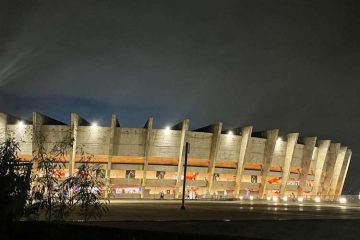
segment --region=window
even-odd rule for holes
[[[156,171],[156,175],[157,179],[164,179],[165,173],[165,171]]]
[[[126,170],[126,178],[129,179],[134,179],[135,177],[135,175],[136,171],[134,170]]]
[[[257,183],[257,176],[255,175],[251,175],[251,183]]]

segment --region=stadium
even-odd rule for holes
[[[106,185],[111,191],[110,198],[159,198],[160,194],[166,199],[179,198],[182,190],[184,165],[184,146],[187,141],[190,145],[186,178],[186,190],[188,198],[206,198],[215,199],[247,198],[251,199],[288,198],[320,200],[329,201],[338,200],[341,194],[351,157],[351,149],[329,140],[321,140],[314,136],[308,137],[299,137],[299,133],[290,133],[284,136],[279,136],[279,130],[275,129],[259,132],[254,131],[252,126],[224,130],[221,122],[194,130],[189,130],[190,121],[187,119],[174,126],[161,129],[153,129],[153,118],[149,118],[143,128],[127,128],[120,125],[117,117],[113,114],[110,126],[101,126],[87,121],[75,113],[71,113],[71,121],[70,125],[61,122],[39,113],[33,113],[32,121],[25,120],[0,112],[0,141],[12,134],[20,143],[20,152],[19,157],[25,161],[31,161],[33,157],[34,141],[35,132],[40,132],[45,138],[45,145],[50,146],[70,134],[73,139],[72,148],[68,155],[62,175],[65,177],[75,172],[80,160],[80,148],[94,156],[94,162],[99,163],[106,172]]]

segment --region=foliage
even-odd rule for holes
[[[71,201],[74,205],[79,207],[81,216],[87,221],[92,217],[99,218],[108,211],[107,204],[109,200],[102,199],[102,194],[101,192],[105,185],[104,181],[105,175],[105,170],[101,168],[100,164],[92,163],[94,160],[94,155],[85,155],[82,150],[81,159],[81,164],[76,173],[65,180],[61,185],[64,186],[69,186],[73,191]]]
[[[8,137],[5,141],[0,144],[0,213],[0,220],[4,221],[5,220],[9,221],[18,220],[22,216],[30,188],[31,163],[26,163],[19,161],[22,160],[18,157],[19,147],[19,143],[12,137]]]
[[[60,187],[59,182],[61,176],[61,172],[65,166],[65,157],[72,144],[73,141],[70,134],[61,141],[54,145],[51,150],[46,149],[45,140],[46,138],[40,132],[36,132],[32,139],[35,143],[34,158],[33,160],[36,165],[36,174],[34,175],[33,194],[33,198],[40,200],[35,202],[31,205],[37,210],[41,208],[45,208],[45,213],[47,217],[48,221],[50,221],[54,218],[58,220],[62,220],[67,212],[67,205],[65,196],[67,195],[66,189]],[[36,197],[36,195],[40,190],[40,197]]]

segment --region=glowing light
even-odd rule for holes
[[[165,129],[167,131],[171,130],[170,129],[170,126],[166,126]]]
[[[98,126],[97,122],[92,122],[91,126],[95,128],[96,127]]]
[[[272,198],[273,202],[277,202],[278,201],[278,197],[277,196],[273,196]]]
[[[314,201],[318,203],[321,201],[320,197],[315,197]]]
[[[19,127],[23,127],[25,125],[24,122],[25,121],[21,121],[21,120],[17,122],[17,124]]]
[[[267,200],[270,201],[271,199],[270,195],[269,197],[268,195]]]
[[[232,131],[228,131],[228,135],[233,135],[233,132]]]
[[[252,196],[250,196],[249,199],[252,200],[255,198]]]
[[[243,196],[240,196],[239,199],[242,200],[243,200]]]
[[[347,199],[345,197],[341,197],[339,200],[339,202],[343,204],[347,202]]]
[[[286,196],[285,196],[281,199],[284,201],[288,201],[288,197]]]
[[[303,197],[299,197],[298,200],[299,202],[303,202]]]

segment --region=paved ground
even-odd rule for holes
[[[110,212],[102,219],[106,221],[133,220],[155,220],[159,221],[176,220],[218,220],[222,221],[233,220],[273,220],[306,219],[360,219],[360,206],[350,206],[334,204],[294,203],[290,202],[286,203],[278,203],[262,201],[263,202],[256,201],[252,202],[248,201],[186,201],[186,210],[180,210],[181,202],[172,200],[138,201],[115,201],[113,200],[109,206]]]
[[[333,204],[284,203],[239,201],[187,201],[185,210],[180,210],[180,201],[159,200],[155,201],[132,201],[113,201],[109,206],[110,211],[99,221],[95,221],[88,224],[125,229],[138,229],[151,231],[174,232],[234,236],[257,237],[263,239],[352,239],[359,239],[360,233],[360,206],[348,206]]]

